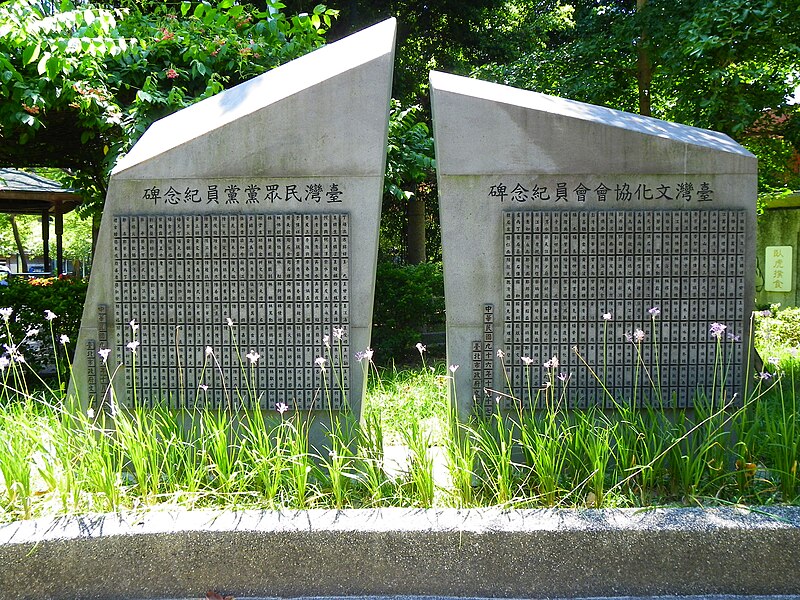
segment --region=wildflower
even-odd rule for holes
[[[773,376],[772,374],[766,371],[764,371],[756,374],[757,377],[762,380],[768,380],[772,378]]]
[[[424,345],[420,342],[418,342],[415,347],[416,347],[421,356],[426,350],[426,346]]]
[[[252,349],[247,355],[246,353],[246,358],[249,360],[251,365],[255,365],[261,356],[256,352]]]
[[[3,321],[8,322],[13,312],[13,308],[11,307],[6,307],[4,308],[0,308],[0,315],[5,320]]]
[[[531,366],[534,361],[531,357],[525,356],[521,356],[521,360],[526,367]]]
[[[234,324],[233,320],[230,317],[226,317],[226,323],[229,328],[232,328]]]
[[[201,389],[206,393],[209,387],[207,384],[200,384],[199,387]]]
[[[280,402],[276,404],[276,409],[278,413],[282,415],[283,414],[289,409],[288,405],[282,402]]]
[[[570,374],[569,374],[565,372],[561,372],[558,376],[558,378],[562,383],[566,383],[569,378],[570,378]]]
[[[553,356],[550,360],[546,361],[543,365],[544,368],[549,369],[557,369],[559,366],[559,361],[557,357],[558,356]]]
[[[55,313],[48,309],[47,308],[44,312],[46,320],[51,321],[57,318],[57,316]]]
[[[131,350],[134,354],[135,353],[139,345],[140,344],[138,340],[133,340],[135,341],[132,341],[127,344],[127,348]]]
[[[497,357],[501,359],[504,359],[506,355],[505,356],[505,352],[501,349],[498,349],[497,352]]]
[[[456,365],[454,364],[449,366],[449,370],[453,375],[459,367],[459,365]]]
[[[0,358],[0,372],[5,370],[11,362],[9,358],[5,356],[1,357]]]
[[[727,328],[727,326],[723,324],[714,322],[710,325],[710,329],[709,331],[711,336],[719,340],[721,340],[724,333]]]
[[[90,419],[94,419],[95,415],[95,413],[94,409],[90,407],[90,408],[87,409],[87,417]]]
[[[134,333],[135,332],[139,329],[139,324],[136,323],[135,319],[132,319],[129,323],[129,325]]]
[[[39,334],[39,329],[37,328],[33,328],[27,331],[25,338],[26,337],[35,337]]]
[[[645,334],[643,330],[639,329],[635,329],[633,333],[633,337],[634,341],[639,342],[643,341],[645,337]]]
[[[61,344],[64,345],[66,345],[70,341],[68,336],[66,334],[62,334],[59,339]]]
[[[324,357],[320,356],[315,359],[315,364],[319,366],[322,371],[325,371],[325,365],[327,361]]]
[[[213,354],[213,348],[210,346],[206,346],[205,351],[206,356],[214,355]]]
[[[323,336],[323,341],[324,345],[328,348],[330,348],[330,336],[326,334],[326,335]]]
[[[626,332],[625,331],[624,336],[627,342],[633,343],[633,337],[630,332]]]
[[[603,320],[608,321],[612,320],[612,313],[608,312],[604,313],[602,315]]]
[[[356,352],[355,357],[358,362],[362,362],[365,358],[366,359],[371,362],[374,351],[368,348],[364,351]]]
[[[775,356],[773,356],[768,358],[768,363],[773,365],[775,366],[779,366],[780,362],[780,358]]]
[[[728,340],[735,342],[740,342],[742,337],[731,332],[730,331],[727,335]]]
[[[342,339],[344,335],[345,331],[345,329],[341,327],[334,327],[332,331],[333,337],[338,341]]]
[[[770,309],[766,309],[756,313],[758,315],[762,317],[770,317],[772,316],[772,312]]]
[[[660,315],[660,308],[658,307],[652,307],[647,311],[650,316],[654,318]]]
[[[103,348],[98,351],[98,355],[102,358],[103,364],[106,364],[107,362],[108,357],[111,351],[111,349],[107,348]]]
[[[174,79],[178,77],[178,72],[174,69],[171,68],[166,70],[166,77],[170,79]]]

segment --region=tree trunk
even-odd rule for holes
[[[18,254],[20,257],[22,272],[28,272],[28,263],[16,220],[14,215],[9,215],[9,219],[12,227],[12,230]]]
[[[637,46],[637,80],[639,96],[639,114],[647,116],[651,116],[651,98],[652,64],[650,54],[647,47],[648,37],[646,31],[643,26]],[[637,13],[644,9],[647,4],[647,0],[637,0],[636,5]]]
[[[426,262],[425,202],[423,197],[418,193],[411,197],[408,202],[407,209],[408,220],[407,239],[407,262],[410,264],[420,264]]]

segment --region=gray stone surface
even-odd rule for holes
[[[708,329],[715,321],[728,327],[722,340],[725,359],[734,364],[725,383],[733,392],[743,385],[744,345],[727,339],[727,332],[746,339],[752,303],[755,241],[756,158],[726,135],[475,80],[432,72],[431,83],[443,247],[449,362],[460,367],[455,374],[458,402],[463,415],[474,407],[473,398],[485,409],[543,402],[542,390],[551,378],[560,391],[559,375],[568,380],[566,399],[571,405],[611,405],[610,396],[654,400],[659,384],[667,404],[690,406],[698,386],[710,390],[718,345]],[[641,328],[645,338],[639,347],[622,336]],[[635,371],[639,353],[650,377]],[[654,319],[647,311],[653,307],[661,311]],[[543,368],[555,356],[559,366]]]
[[[201,598],[209,589],[238,597],[359,596],[409,596],[547,598],[690,595],[698,596],[795,594],[800,588],[800,509],[772,508],[756,512],[735,509],[571,510],[419,510],[399,509],[286,512],[180,512],[76,517],[20,522],[0,526],[0,588],[7,600],[97,598]]]
[[[363,375],[352,354],[369,346],[396,22],[391,19],[330,45],[154,123],[112,173],[75,360],[76,390],[84,405],[110,402],[108,373],[97,351],[110,348],[109,371],[122,364],[114,379],[117,402],[148,404],[166,399],[173,408],[240,406],[273,410],[281,403],[300,410],[340,409],[346,395],[352,409],[359,414]],[[314,361],[326,358],[324,371]],[[139,342],[134,354],[128,344]]]
[[[756,279],[757,301],[761,306],[779,302],[783,307],[800,305],[800,293],[798,273],[798,257],[800,234],[800,222],[797,218],[797,210],[800,206],[800,194],[796,194],[785,199],[779,204],[769,207],[758,219],[757,275]],[[791,261],[783,260],[781,278],[775,278],[777,269],[769,270],[767,263],[768,255],[767,248],[773,246],[787,246],[792,248]],[[782,286],[775,285],[776,280],[783,282]]]

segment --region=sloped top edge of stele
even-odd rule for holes
[[[737,161],[751,162],[755,170],[755,156],[726,134],[714,131],[662,120],[504,85],[435,71],[429,74],[434,116],[434,133],[448,126],[443,124],[448,118],[463,119],[463,115],[452,114],[452,105],[448,104],[445,112],[436,110],[437,104],[444,105],[446,95],[498,104],[501,112],[508,114],[509,109],[516,108],[529,113],[537,113],[564,119],[579,121],[591,127],[607,128],[621,135],[641,135],[681,146],[689,146],[701,151],[719,152]],[[504,133],[488,110],[481,109],[467,127],[462,127],[471,140],[478,142],[491,142]],[[508,155],[512,151],[519,153],[510,139],[508,145],[499,147],[501,152],[482,153],[484,159],[490,156],[489,162],[510,166],[515,160]],[[598,152],[596,137],[582,140],[583,147],[570,149],[579,153],[588,151],[598,165],[615,160]],[[464,172],[465,162],[453,156],[451,161],[437,155],[437,167],[441,173]],[[658,172],[658,156],[640,156],[639,160],[652,160],[654,172]],[[460,139],[452,144],[474,154],[474,148],[464,148],[464,139]],[[630,163],[630,156],[626,161],[616,160],[618,164]],[[448,130],[459,126],[455,120]],[[437,138],[437,150],[442,141]]]
[[[154,122],[137,142],[128,154],[121,159],[112,172],[114,177],[133,175],[129,171],[141,164],[268,107],[332,78],[386,56],[393,56],[396,31],[396,18],[391,18],[320,48],[200,102]],[[388,86],[392,87],[390,72]]]

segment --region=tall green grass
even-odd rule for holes
[[[8,360],[2,372],[3,386],[0,395],[0,520],[160,506],[240,508],[348,508],[394,506],[421,507],[441,506],[570,507],[649,506],[657,504],[766,504],[799,502],[800,430],[795,385],[798,365],[791,356],[769,362],[754,378],[749,397],[735,399],[725,387],[725,357],[720,358],[720,376],[708,394],[697,393],[694,411],[674,411],[613,398],[614,409],[568,409],[569,379],[560,380],[552,369],[539,395],[545,408],[534,411],[519,407],[511,412],[458,418],[453,378],[457,365],[424,364],[419,368],[377,370],[367,353],[358,359],[368,385],[361,422],[348,412],[326,415],[323,447],[313,447],[308,437],[314,416],[280,406],[278,411],[173,411],[164,406],[126,409],[110,405],[86,413],[58,391],[30,385],[24,362]],[[405,446],[408,462],[393,475],[386,467],[386,448]],[[651,379],[654,398],[662,397],[658,375]],[[632,365],[645,379],[658,369]],[[442,460],[448,475],[439,479],[437,465]]]

